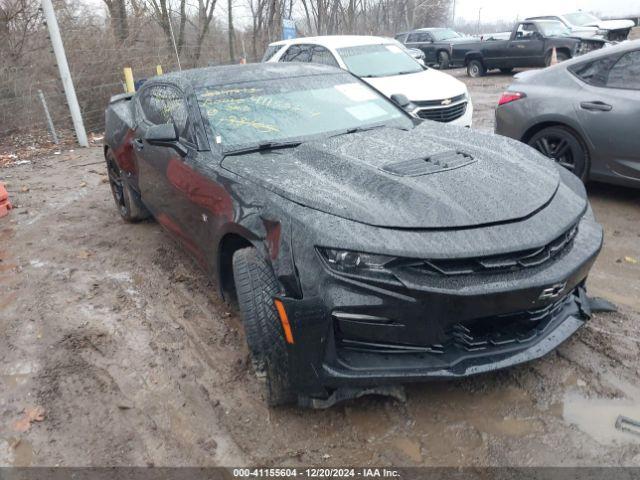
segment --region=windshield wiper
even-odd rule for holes
[[[261,151],[276,150],[276,149],[297,147],[303,143],[302,141],[290,141],[286,142],[266,142],[255,145],[250,146],[224,152],[224,155],[227,156],[237,155]]]
[[[357,133],[371,130],[386,127],[386,125],[384,124],[378,124],[376,125],[369,126],[363,127],[357,127],[351,128],[333,135],[332,134],[330,138],[331,138],[344,135]]]

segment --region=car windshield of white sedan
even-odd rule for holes
[[[590,14],[581,12],[575,12],[577,13],[566,14],[565,17],[572,25],[583,26],[591,24],[597,24],[600,20],[596,17]]]
[[[432,35],[435,41],[443,41],[456,38],[461,38],[461,36],[456,32],[452,30],[446,29],[442,29],[440,30],[435,30],[431,31],[431,35]]]
[[[409,118],[387,100],[366,85],[356,81],[350,75],[338,74],[300,77],[206,87],[199,90],[197,95],[200,108],[209,121],[217,144],[221,144],[225,152],[256,145],[294,141],[311,137],[341,133],[351,130],[383,125],[401,128],[410,128],[414,125]]]
[[[546,37],[550,37],[567,36],[571,35],[571,31],[565,26],[561,22],[553,21],[547,22],[539,22],[538,27],[543,35]]]
[[[337,50],[349,70],[357,76],[364,78],[382,77],[421,72],[424,69],[404,50],[397,45],[389,44],[379,44],[377,45],[365,45],[341,48]]]

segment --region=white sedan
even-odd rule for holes
[[[262,62],[309,62],[333,65],[348,71],[361,78],[389,98],[393,95],[404,95],[413,104],[411,113],[416,117],[470,127],[472,123],[473,105],[466,85],[448,74],[423,66],[410,55],[405,48],[393,39],[369,36],[319,36],[280,41],[269,44]]]

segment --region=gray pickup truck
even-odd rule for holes
[[[502,39],[491,36],[483,36],[481,40],[453,45],[451,49],[452,63],[465,65],[469,77],[482,77],[488,70],[499,69],[505,73],[511,72],[514,68],[529,67],[545,67],[551,63],[552,55],[554,47],[559,62],[603,47],[606,42],[600,39],[576,37],[561,23],[557,21],[541,20],[534,20],[517,23],[508,39]]]

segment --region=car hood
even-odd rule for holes
[[[418,101],[439,100],[459,96],[467,91],[465,84],[451,76],[433,69],[429,69],[411,74],[371,78],[364,78],[362,79],[388,97],[394,94],[405,94],[410,101]]]
[[[426,122],[410,131],[386,128],[303,143],[298,147],[224,157],[223,168],[298,204],[340,217],[374,226],[419,229],[461,228],[515,221],[530,216],[550,202],[559,186],[559,172],[554,163],[529,147],[500,136],[476,133],[464,128]]]

